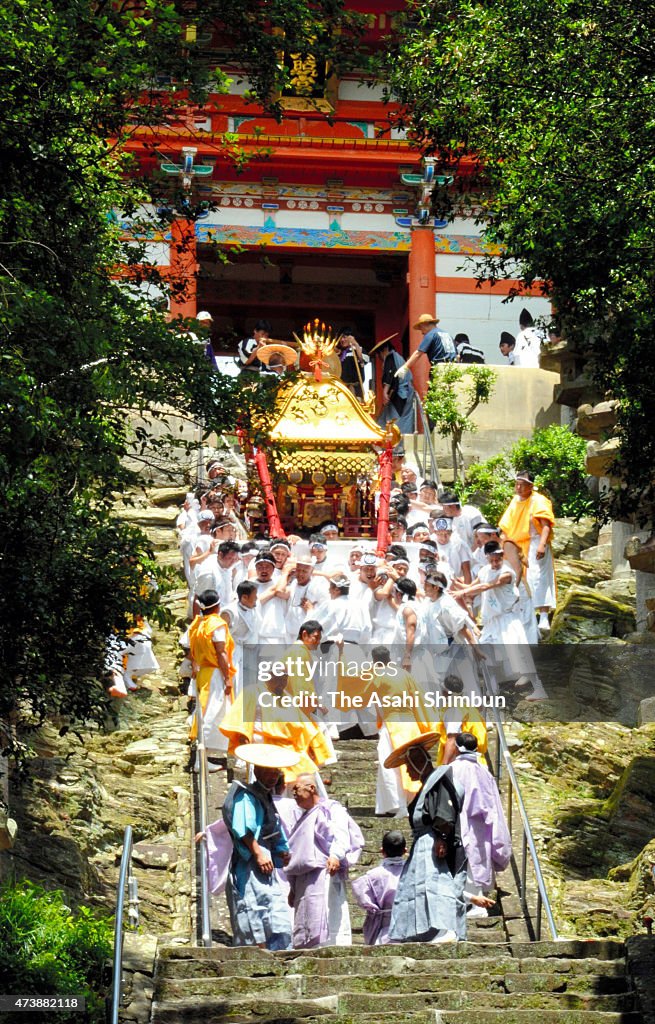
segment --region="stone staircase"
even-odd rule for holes
[[[217,943],[212,948],[160,945],[156,963],[151,1024],[329,1024],[460,1024],[576,1024],[643,1024],[628,974],[623,943],[610,940],[530,942],[510,868],[498,881],[498,908],[487,918],[468,920],[468,941],[451,945],[407,944],[368,948],[362,941],[363,914],[352,901],[353,946],[278,953]],[[345,803],[363,831],[367,845],[353,875],[361,874],[378,862],[382,834],[390,828],[401,828],[409,838],[408,821],[374,816],[373,798],[376,769],[376,743],[369,740],[347,740],[337,744],[339,763],[322,772],[330,795]],[[213,907],[214,940],[225,942],[227,917],[222,897]],[[225,774],[211,776],[210,801],[217,816],[226,788]]]
[[[151,1024],[217,1024],[261,1022],[268,1024],[370,1024],[382,1020],[387,1024],[458,1024],[473,1020],[478,1024],[641,1024],[642,1019],[626,973],[623,943],[606,940],[529,943],[461,943],[454,945],[404,944],[399,946],[332,948],[272,954],[256,948],[214,948],[161,947],[158,956]]]

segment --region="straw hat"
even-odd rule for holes
[[[406,762],[406,757],[407,753],[412,747],[421,746],[426,751],[430,749],[439,742],[440,737],[437,732],[428,732],[419,735],[405,742],[389,754],[384,763],[384,768],[396,768]]]
[[[267,743],[251,743],[239,745],[234,752],[235,757],[255,766],[280,769],[292,767],[297,764],[302,755],[290,749]]]
[[[284,343],[271,343],[269,342],[261,347],[257,352],[257,358],[262,362],[268,365],[270,358],[275,354],[280,354],[284,359],[286,366],[290,366],[295,363],[297,356],[296,351],[288,345]]]
[[[422,325],[431,324],[438,324],[440,319],[433,315],[425,313],[420,315],[416,323],[412,325],[413,329],[419,329]]]

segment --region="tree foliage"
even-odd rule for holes
[[[104,998],[109,980],[107,962],[112,952],[112,927],[109,919],[96,917],[88,908],[81,907],[74,913],[66,906],[62,891],[48,891],[27,881],[7,882],[0,889],[0,992],[35,996],[81,996],[85,998],[86,1012],[57,1011],[57,1019],[61,1021],[100,1024],[105,1020]],[[34,1010],[28,1017],[37,1024],[45,1024],[52,1019],[52,1012]],[[16,1024],[25,1018],[24,1012],[2,1015],[7,1024]]]
[[[655,307],[653,301],[653,267],[655,263],[655,213],[652,200],[655,183],[655,38],[652,32],[655,8],[652,0],[619,5],[611,0],[488,0],[424,0],[411,6],[403,43],[392,51],[387,70],[392,90],[406,106],[405,119],[426,151],[437,155],[456,175],[455,190],[439,189],[435,201],[439,212],[451,217],[457,209],[480,218],[488,241],[502,247],[502,255],[486,258],[479,274],[492,280],[517,277],[517,268],[525,283],[541,282],[555,309],[554,326],[576,351],[587,354],[598,391],[619,398],[618,430],[622,449],[615,469],[622,483],[609,497],[608,514],[628,515],[639,508],[647,518],[654,504],[655,435],[652,426],[655,379]]]
[[[476,431],[477,427],[471,417],[477,406],[490,402],[498,375],[488,367],[470,365],[465,367],[442,363],[433,368],[425,401],[426,412],[435,425],[437,433],[450,439],[452,452],[453,478],[456,483],[463,480],[464,462],[461,445],[463,433]]]
[[[201,42],[190,42],[185,3],[151,0],[134,3],[34,0],[10,0],[3,6],[0,129],[0,491],[0,718],[11,723],[5,748],[21,752],[25,729],[53,712],[69,718],[103,721],[107,711],[102,675],[106,638],[112,631],[123,632],[137,614],[163,618],[155,592],[142,588],[144,574],[155,571],[144,535],[112,516],[112,501],[136,483],[124,460],[146,448],[147,424],[173,408],[219,432],[270,408],[276,395],[268,382],[255,384],[213,373],[190,327],[202,338],[200,324],[166,323],[159,302],[150,300],[139,284],[158,279],[156,267],[148,267],[145,239],[125,241],[119,225],[123,214],[139,218],[151,197],[121,146],[137,126],[160,123],[199,97],[218,103],[223,76],[214,70]],[[331,19],[347,36],[348,22],[338,0],[241,4],[208,1],[198,16],[197,37],[218,17],[234,62],[250,75],[253,94],[263,100],[284,84],[286,72],[279,65],[280,36],[272,41],[273,26],[285,32],[286,43],[339,59],[325,28]],[[193,218],[198,212],[191,203],[176,211],[173,197],[169,214]],[[164,432],[158,443],[162,448],[183,442]],[[138,412],[146,425],[133,430],[129,411]],[[115,272],[123,264],[128,275],[117,281]]]
[[[467,469],[465,485],[460,489],[463,499],[479,505],[488,522],[497,523],[514,493],[515,472],[526,470],[533,475],[536,487],[552,500],[556,515],[576,518],[597,513],[597,503],[588,489],[585,465],[586,443],[580,436],[563,426],[552,425],[546,428],[535,430],[531,438],[522,438],[509,448],[482,462],[474,463]]]

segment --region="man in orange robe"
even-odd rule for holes
[[[203,737],[208,756],[224,756],[227,751],[227,740],[219,727],[231,703],[235,670],[233,662],[234,643],[226,622],[219,613],[220,607],[218,595],[214,589],[201,592],[197,599],[201,610],[189,627],[189,639],[190,651],[196,674],[189,691],[190,695],[196,696],[203,714]],[[197,735],[197,722],[194,716],[190,738],[195,739]],[[213,764],[210,759],[209,770],[218,770],[219,766]]]
[[[526,578],[532,597],[533,603],[539,614],[538,628],[543,635],[550,631],[548,612],[556,607],[556,586],[551,544],[554,525],[554,513],[551,501],[534,489],[534,479],[526,470],[516,474],[515,485],[515,494],[499,523],[502,538],[510,540],[519,546],[528,563]]]

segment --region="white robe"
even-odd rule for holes
[[[540,542],[540,536],[531,518],[530,525],[530,543],[528,557],[527,581],[531,591],[534,609],[545,608],[554,609],[556,605],[556,598],[555,575],[551,546],[547,543],[545,554],[542,559],[537,559],[536,553]]]

